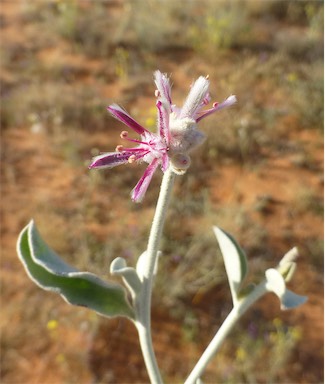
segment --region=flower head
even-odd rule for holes
[[[159,134],[154,134],[143,127],[137,122],[125,111],[118,105],[114,104],[108,107],[108,111],[116,118],[140,135],[140,140],[132,139],[128,137],[128,131],[121,131],[120,137],[124,140],[138,144],[136,147],[128,148],[121,145],[117,146],[115,152],[111,152],[102,154],[93,158],[92,162],[89,166],[89,168],[111,168],[121,164],[130,163],[137,161],[144,161],[150,164],[131,193],[132,200],[139,202],[142,200],[154,173],[158,166],[160,165],[164,173],[168,167],[168,146],[164,137]]]
[[[200,76],[193,84],[182,108],[178,108],[172,103],[170,82],[167,76],[159,71],[155,71],[154,78],[157,89],[155,94],[157,98],[156,106],[158,115],[157,128],[157,133],[152,133],[138,123],[122,108],[115,104],[108,107],[108,111],[116,118],[140,135],[140,140],[128,138],[128,131],[122,131],[121,138],[130,142],[137,143],[136,147],[129,148],[119,145],[114,152],[104,153],[94,158],[88,168],[111,168],[121,164],[145,161],[149,164],[143,175],[131,193],[132,201],[141,202],[156,169],[160,166],[164,173],[170,165],[175,173],[184,174],[190,164],[189,152],[204,141],[205,135],[197,129],[197,123],[203,118],[218,110],[236,103],[236,96],[231,96],[220,104],[214,103],[212,108],[202,111],[203,107],[209,103],[210,99],[208,90],[209,86],[208,78]]]

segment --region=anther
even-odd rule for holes
[[[127,131],[123,131],[120,133],[120,137],[123,139],[124,139],[128,136],[128,132]]]
[[[123,145],[118,145],[115,150],[117,152],[122,152],[124,149]]]
[[[213,108],[215,108],[220,104],[218,102],[214,102],[213,104]]]
[[[131,155],[128,159],[129,164],[130,163],[134,163],[136,159],[136,156],[135,155]]]

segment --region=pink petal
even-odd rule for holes
[[[169,157],[167,153],[164,155],[163,155],[162,159],[162,163],[161,168],[163,172],[166,172],[167,168],[168,170],[169,164]]]
[[[144,132],[149,132],[137,122],[124,110],[119,106],[116,104],[112,104],[114,105],[111,105],[107,108],[110,113],[117,119],[122,122],[130,128],[132,129],[139,134],[144,134]]]
[[[203,118],[217,111],[230,106],[236,103],[237,100],[236,97],[237,96],[231,95],[223,102],[219,104],[220,103],[214,103],[212,108],[209,109],[202,112],[202,113],[197,119],[196,117],[196,122],[198,122]]]
[[[153,175],[159,164],[158,159],[154,159],[151,163],[147,168],[143,175],[140,179],[136,186],[134,188],[131,193],[131,197],[133,201],[138,203],[142,201],[150,183]]]
[[[162,107],[162,102],[158,100],[156,104],[158,111],[158,129],[160,137],[164,140],[168,148],[170,140],[169,119],[169,114],[166,110],[166,109]]]
[[[98,168],[112,168],[119,165],[127,163],[129,158],[130,157],[132,153],[128,152],[112,152],[110,153],[105,153],[95,157],[92,159],[92,163],[88,166],[89,169]]]
[[[216,110],[219,110],[223,108],[228,107],[236,103],[237,101],[237,100],[235,95],[232,95],[230,96],[223,102],[217,105]]]
[[[159,94],[158,99],[162,102],[164,107],[167,109],[168,113],[172,112],[171,111],[171,107],[172,103],[171,98],[171,86],[169,80],[165,74],[162,74],[158,69],[154,74],[155,83],[157,87]]]

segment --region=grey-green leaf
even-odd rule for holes
[[[284,278],[278,270],[272,268],[265,271],[266,279],[266,288],[270,291],[275,293],[279,297],[281,304],[281,309],[284,310],[294,308],[304,303],[307,299],[306,297],[296,294],[288,289],[287,289]]]
[[[95,275],[87,272],[80,272],[63,261],[55,253],[44,241],[39,234],[33,220],[22,230],[17,243],[17,249],[19,257],[23,264],[30,278],[43,289],[58,293],[70,304],[87,307],[94,310],[99,314],[110,317],[119,316],[125,316],[134,319],[134,312],[127,300],[124,288],[119,285],[106,282]]]
[[[232,236],[226,232],[215,226],[213,228],[219,244],[223,257],[231,291],[233,301],[234,305],[238,300],[238,296],[242,283],[246,276],[248,270],[246,257],[244,252]]]

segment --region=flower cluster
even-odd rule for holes
[[[118,145],[115,152],[104,153],[94,158],[88,168],[111,168],[121,164],[144,161],[149,164],[146,170],[134,188],[131,193],[132,201],[141,202],[145,194],[156,169],[160,166],[164,173],[170,166],[176,174],[184,174],[190,164],[189,152],[204,141],[205,135],[197,129],[197,123],[203,118],[223,108],[233,105],[236,101],[236,97],[232,95],[220,104],[215,102],[210,109],[202,111],[202,108],[210,102],[208,78],[200,77],[194,82],[182,108],[178,108],[172,103],[169,77],[157,70],[154,75],[154,80],[157,88],[155,93],[158,118],[157,125],[157,133],[152,133],[138,123],[122,108],[115,104],[109,106],[108,111],[117,119],[141,136],[139,140],[130,138],[127,131],[121,131],[121,138],[129,142],[138,144],[131,148]]]

